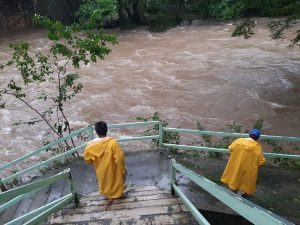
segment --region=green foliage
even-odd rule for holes
[[[195,4],[194,11],[202,17],[206,19],[207,18],[213,18],[219,20],[228,20],[237,19],[241,17],[244,9],[245,9],[246,5],[244,0],[237,0],[239,1],[231,0],[204,0],[202,1],[196,1]]]
[[[76,13],[76,15],[79,19],[79,20],[82,24],[86,24],[91,27],[102,27],[103,23],[106,21],[110,21],[116,19],[118,10],[118,8],[117,10],[118,4],[117,0],[84,0],[82,4],[80,5],[79,9]]]
[[[207,147],[216,148],[220,148],[227,149],[233,140],[233,138],[229,137],[224,137],[220,140],[216,140],[210,135],[204,134],[202,135],[201,135],[203,142],[199,141],[201,142],[198,143]],[[237,125],[234,121],[233,124],[228,124],[222,129],[226,132],[236,133],[240,133],[241,131],[241,125]],[[208,156],[212,158],[222,158],[222,154],[217,152],[208,152]],[[203,125],[202,125],[198,120],[196,125],[198,129],[199,130],[205,130],[205,126]]]
[[[69,72],[70,65],[77,69],[82,65],[86,65],[91,62],[95,62],[99,59],[104,59],[105,56],[109,54],[111,50],[107,47],[107,43],[116,44],[116,40],[115,36],[106,34],[101,30],[89,30],[88,27],[76,24],[69,26],[64,26],[61,22],[53,21],[48,18],[36,15],[33,19],[34,23],[44,28],[48,31],[48,37],[51,42],[49,52],[34,52],[30,50],[30,44],[26,42],[10,43],[9,47],[13,50],[13,54],[10,60],[0,65],[0,69],[5,69],[15,65],[20,73],[20,77],[15,79],[8,80],[7,86],[0,91],[0,102],[1,108],[5,108],[5,101],[4,96],[9,95],[23,102],[26,106],[37,114],[28,121],[18,121],[15,125],[27,124],[28,125],[33,125],[42,121],[46,123],[56,137],[62,137],[65,132],[71,133],[70,125],[64,110],[64,104],[75,97],[83,88],[82,84],[77,80],[80,78],[79,73]],[[31,89],[35,89],[38,94],[35,101],[42,103],[43,108],[34,106],[27,96]],[[48,90],[38,88],[42,82],[43,86],[52,87],[52,89]],[[70,149],[70,145],[65,141],[66,147],[59,146],[63,150]],[[73,147],[76,147],[72,139],[71,139]]]
[[[300,168],[300,161],[295,160],[286,158],[275,158],[273,162],[278,165],[280,166],[291,167]],[[287,147],[288,146],[284,146],[284,147],[280,144],[273,140],[263,140],[262,142],[272,147],[272,152],[275,153],[282,154],[286,154],[288,153],[286,149]],[[289,143],[289,144],[292,148],[293,151],[299,151],[300,149],[297,145]]]
[[[253,15],[253,9],[258,9],[260,16],[286,16],[285,18],[275,19],[268,25],[271,33],[271,37],[274,39],[285,39],[285,33],[290,29],[299,23],[300,15],[300,2],[295,0],[283,1],[276,0],[276,1],[261,2],[259,1],[255,3],[244,0],[245,4],[247,2],[245,10],[242,14],[248,14]],[[254,21],[248,18],[242,22],[237,24],[232,36],[242,36],[246,39],[250,38],[254,33],[255,24]],[[292,46],[299,45],[300,37],[300,31],[299,29],[292,35],[294,35],[290,41]]]
[[[293,16],[283,19],[278,19],[274,20],[268,24],[271,34],[272,39],[285,39],[285,33],[294,26],[299,23],[299,20],[300,16],[298,17]],[[246,20],[238,24],[232,34],[235,37],[242,36],[246,39],[250,38],[250,37],[256,33],[254,31],[255,25],[254,21],[250,19],[246,19]],[[290,38],[291,46],[299,45],[300,39],[300,29],[293,33],[294,37]]]
[[[232,37],[242,36],[246,39],[250,38],[254,33],[253,28],[254,30],[255,25],[254,21],[250,19],[247,19],[242,22],[243,23],[238,24],[232,34]]]
[[[240,18],[241,14],[245,7],[245,5],[243,1],[241,0],[223,0],[221,1],[217,1],[215,2],[217,3],[210,5],[209,9],[212,17],[217,18],[221,20],[229,20],[236,19]]]
[[[6,189],[10,189],[14,188],[18,186],[22,180],[21,181],[21,177],[18,177],[18,176],[14,178],[6,183],[5,182],[5,187],[4,185],[2,186]],[[13,174],[17,174],[15,173],[21,172],[17,169],[14,169],[10,171]]]
[[[263,132],[263,128],[264,124],[263,125],[264,121],[262,119],[258,119],[255,123],[253,127],[253,128],[257,129],[262,133]],[[247,132],[248,134],[248,131]]]
[[[167,131],[168,132],[164,132],[163,139],[163,143],[175,144],[179,144],[180,138],[179,134],[177,132],[173,132]],[[160,114],[159,112],[156,112],[152,115],[154,116],[146,117],[137,117],[137,120],[140,121],[161,121],[163,127],[167,127],[168,126],[168,122],[164,120],[161,119]],[[149,129],[145,131],[144,130],[144,135],[150,136],[151,135],[157,135],[159,131],[159,125],[157,124],[153,126],[154,127]],[[153,140],[153,142],[157,145],[158,145],[158,141],[157,140]]]
[[[223,148],[227,149],[230,144],[234,141],[235,138],[229,137],[225,137],[220,140],[216,139],[215,139],[210,135],[203,134],[202,136],[201,134],[202,139],[203,140],[197,143],[202,145],[203,146],[215,148]],[[274,160],[274,164],[277,164],[281,166],[292,167],[300,168],[300,161],[290,159],[286,158],[275,158]],[[273,154],[274,153],[283,153],[287,154],[289,152],[285,149],[287,148],[286,144],[284,147],[276,142],[277,141],[269,140],[262,140],[261,142],[271,146]],[[242,131],[242,125],[237,125],[234,121],[233,124],[227,124],[222,130],[226,132],[235,133],[241,133]],[[263,131],[263,120],[259,119],[255,123],[253,127],[254,128],[259,129],[262,133]],[[212,158],[221,158],[222,154],[215,152],[210,152],[209,151],[208,156]],[[289,143],[290,147],[292,148],[293,152],[298,151],[300,151],[300,147],[295,144],[291,143]],[[199,130],[205,130],[205,127],[198,121],[196,125]],[[250,131],[246,130],[244,133],[248,133]]]
[[[300,9],[299,11],[299,15],[296,15],[290,16],[284,19],[278,19],[273,21],[269,24],[269,28],[271,33],[271,37],[274,39],[284,39],[285,37],[284,35],[286,31],[287,31],[290,29],[300,21],[298,21],[300,18]],[[292,46],[297,45],[299,45],[300,37],[300,29],[296,31],[294,35],[295,35],[291,40],[291,44]]]
[[[233,36],[241,36],[248,40],[254,33],[255,24],[251,17],[255,16],[270,17],[280,17],[285,16],[285,18],[276,19],[269,24],[272,39],[283,39],[286,32],[294,26],[299,23],[300,15],[300,4],[299,0],[269,0],[271,1],[260,0],[254,1],[250,0],[203,0],[199,1],[192,1],[194,12],[201,16],[203,18],[215,19],[223,21],[241,19],[244,21],[238,23],[232,35]],[[299,45],[300,37],[300,31],[299,29],[292,35],[294,35],[291,40],[291,46]]]
[[[213,137],[212,135],[202,134],[200,140],[195,141],[195,143],[205,147],[215,148],[228,149],[229,145],[237,138],[233,137],[225,137],[221,138]],[[283,158],[275,158],[273,163],[282,166],[284,166],[300,168],[300,161]],[[163,143],[180,144],[180,135],[176,132],[164,132]],[[272,150],[271,152],[278,153],[283,153],[287,154],[286,145],[283,147],[275,141],[271,140],[262,140],[261,142],[271,146]],[[226,124],[222,131],[230,133],[249,133],[249,130],[242,132],[242,126],[234,122],[231,124]],[[168,123],[161,119],[159,112],[155,112],[153,116],[147,117],[137,117],[137,120],[142,121],[162,121],[163,127],[167,127]],[[178,153],[176,149],[170,149],[171,153],[178,154],[183,157],[194,157],[199,156],[199,152],[193,151],[186,151]],[[157,135],[159,131],[159,124],[153,126],[154,127],[144,131],[144,135],[148,136],[153,135]],[[253,127],[263,132],[264,122],[262,119],[258,119],[255,123]],[[213,158],[222,158],[223,154],[218,152],[214,152],[208,151],[208,157]],[[288,143],[293,152],[300,151],[300,147],[294,143]],[[205,126],[198,121],[197,121],[196,126],[201,131],[205,130]],[[158,145],[157,139],[152,141],[157,145]]]
[[[270,1],[260,0],[255,1],[249,0],[203,0],[199,1],[194,1],[194,11],[204,18],[212,18],[220,20],[226,20],[237,19],[245,17],[258,16],[284,16],[293,15],[297,10],[299,13],[299,1],[295,0],[289,0],[285,1],[279,0],[274,0]]]
[[[150,0],[148,3],[147,8],[147,12],[153,15],[164,14],[166,13],[168,6],[168,1],[166,0]]]

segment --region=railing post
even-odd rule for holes
[[[163,140],[163,129],[162,122],[160,119],[159,124],[159,148],[161,149],[162,148]]]
[[[76,193],[76,189],[73,182],[72,176],[70,170],[68,176],[68,181],[70,185],[71,193],[73,193],[75,197],[74,198],[74,202],[76,206],[77,207],[79,203],[79,197],[77,191]]]
[[[170,175],[171,183],[170,181],[171,187],[171,189],[170,190],[172,195],[175,195],[175,191],[173,187],[173,185],[176,185],[176,170],[173,165],[173,164],[177,162],[176,161],[175,159],[171,159],[170,164]]]
[[[92,125],[89,125],[88,127],[88,131],[90,140],[93,140],[94,138],[93,128]]]

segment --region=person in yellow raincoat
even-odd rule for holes
[[[107,137],[107,124],[102,121],[95,123],[95,128],[96,132],[99,137],[89,142],[86,146],[84,153],[84,160],[89,164],[93,164],[95,169],[96,175],[98,180],[99,192],[106,197],[111,199],[118,198],[122,197],[124,191],[125,185],[126,170],[125,165],[125,157],[118,143],[115,139],[111,137]]]
[[[263,155],[262,148],[260,144],[257,141],[260,136],[260,131],[256,129],[252,129],[249,134],[250,138],[240,138],[234,141],[229,147],[230,157],[222,176],[221,179],[222,182],[228,185],[231,190],[236,193],[239,191],[245,193],[241,196],[246,197],[248,195],[252,195],[256,190],[256,185],[258,173],[258,168],[265,163],[265,159]]]

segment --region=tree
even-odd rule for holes
[[[120,24],[128,20],[132,23],[139,24],[137,25],[142,25],[146,23],[145,14],[147,2],[146,0],[84,0],[80,6],[80,7],[76,14],[78,16],[80,23],[86,23],[92,17],[95,25],[100,24],[112,22],[114,20],[119,20]]]
[[[90,23],[88,24],[92,25],[97,28],[102,27],[105,22],[111,22],[112,20],[116,20],[117,16],[117,11],[118,4],[117,0],[84,0],[80,6],[78,11],[76,13],[80,23],[85,24]]]
[[[16,66],[19,72],[19,77],[9,81],[5,88],[0,91],[0,108],[5,108],[7,98],[4,96],[10,96],[24,103],[30,109],[35,112],[36,116],[27,121],[19,121],[16,125],[22,124],[33,125],[40,122],[45,122],[56,137],[62,137],[65,132],[71,133],[70,123],[64,110],[64,105],[78,94],[82,90],[83,86],[78,80],[80,76],[77,72],[72,72],[67,68],[71,67],[79,69],[81,65],[86,65],[91,62],[95,62],[99,59],[105,59],[103,58],[111,52],[106,43],[116,44],[116,38],[112,35],[105,34],[102,29],[92,31],[87,28],[77,24],[69,26],[65,26],[60,22],[51,20],[46,17],[36,15],[33,19],[34,23],[44,28],[48,31],[48,35],[51,45],[49,51],[45,52],[34,52],[30,51],[30,44],[24,41],[17,43],[10,43],[9,46],[14,51],[12,57],[6,62],[0,65],[0,69],[8,69],[12,66]],[[38,97],[32,101],[28,96],[32,87],[38,93]],[[43,102],[44,108],[38,107],[36,102]],[[44,88],[38,88],[41,85],[49,87],[48,91]],[[70,145],[66,141],[67,149],[70,149]]]
[[[125,1],[124,2],[124,8],[131,22],[133,22],[139,25],[142,25],[146,23],[145,14],[147,1],[145,0],[127,0]]]

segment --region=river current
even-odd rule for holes
[[[300,136],[300,52],[298,47],[290,48],[287,41],[272,40],[268,31],[264,25],[259,25],[255,35],[248,40],[230,37],[233,29],[232,24],[203,24],[191,26],[180,26],[163,33],[151,33],[142,28],[127,31],[111,30],[117,35],[119,44],[112,47],[112,53],[102,61],[82,67],[79,71],[84,88],[71,104],[67,105],[66,111],[74,127],[78,127],[104,119],[108,123],[135,122],[138,116],[151,116],[156,111],[160,112],[162,119],[168,120],[171,127],[178,127],[195,129],[197,120],[201,122],[207,129],[220,131],[226,123],[231,125],[234,121],[243,126],[244,130],[251,128],[257,119],[264,120],[264,134],[291,136]],[[0,144],[1,154],[0,165],[18,157],[41,146],[41,142],[47,131],[45,124],[30,127],[22,126],[13,126],[11,124],[34,114],[20,102],[11,99],[5,109],[0,111]],[[0,62],[7,60],[12,52],[7,46],[8,41],[25,40],[30,42],[34,51],[46,49],[50,46],[43,30],[29,30],[16,33],[2,33],[0,39]],[[5,86],[11,77],[16,77],[17,70],[13,67],[0,72],[0,87]],[[32,104],[35,105],[36,89],[31,89]]]

